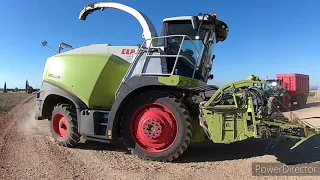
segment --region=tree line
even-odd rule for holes
[[[26,80],[25,88],[24,89],[20,89],[16,87],[17,88],[7,88],[6,82],[5,81],[4,86],[2,90],[4,93],[11,92],[9,91],[14,92],[24,91],[30,94],[31,93],[39,90],[40,89],[35,89],[31,86],[29,84],[28,80]]]

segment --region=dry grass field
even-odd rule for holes
[[[0,92],[0,115],[3,114],[7,112],[15,106],[20,103],[24,100],[31,96],[31,95],[24,92],[8,92],[6,93]]]

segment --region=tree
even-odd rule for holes
[[[5,81],[4,86],[3,92],[6,93],[7,91],[6,83]]]
[[[25,90],[26,89],[27,90],[29,86],[28,80],[26,80]]]

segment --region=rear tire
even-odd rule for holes
[[[54,107],[52,112],[50,124],[50,130],[53,138],[59,145],[67,147],[72,147],[76,145],[80,140],[80,135],[78,132],[78,126],[77,122],[76,115],[71,106],[64,104],[59,104]]]
[[[277,112],[278,110],[278,106],[279,104],[277,98],[272,96],[273,97],[269,97],[268,99],[267,106],[268,112],[267,112],[269,115],[273,113],[273,112]]]
[[[307,95],[301,95],[298,99],[297,105],[300,107],[305,107],[307,103]]]
[[[123,112],[121,123],[121,130],[122,136],[127,147],[131,152],[133,154],[143,159],[149,160],[166,162],[167,161],[172,161],[180,156],[187,149],[192,137],[192,130],[191,117],[185,106],[176,98],[164,92],[157,92],[151,91],[136,96],[130,101]]]

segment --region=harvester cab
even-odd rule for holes
[[[161,32],[159,37],[152,23],[148,17],[142,13],[128,6],[126,6],[118,3],[107,2],[103,3],[97,3],[91,4],[84,8],[80,14],[79,19],[86,20],[88,15],[97,10],[103,10],[107,8],[113,8],[121,10],[134,16],[143,28],[142,36],[145,40],[139,47],[138,51],[133,50],[128,52],[134,52],[137,56],[132,56],[131,60],[132,64],[130,70],[125,78],[127,80],[134,75],[140,74],[147,75],[165,76],[172,75],[179,75],[197,79],[205,83],[211,76],[210,76],[212,55],[212,51],[216,43],[225,40],[228,34],[228,26],[223,22],[217,19],[215,14],[211,15],[207,14],[196,16],[186,16],[167,18],[163,20]]]
[[[168,18],[164,19],[160,35],[158,35],[153,25],[147,16],[131,7],[122,4],[110,2],[88,4],[81,12],[78,19],[86,20],[88,15],[95,11],[110,8],[121,10],[130,14],[137,19],[142,27],[144,42],[138,46],[113,46],[109,44],[95,44],[72,49],[48,58],[44,68],[42,88],[37,95],[37,119],[49,119],[51,133],[55,141],[60,145],[70,147],[77,145],[81,137],[90,140],[104,142],[109,142],[122,138],[128,149],[140,158],[159,161],[171,161],[179,157],[188,147],[191,142],[200,142],[208,138],[216,143],[223,143],[227,144],[251,138],[272,137],[284,136],[299,139],[298,144],[302,142],[316,134],[312,129],[288,122],[274,117],[274,113],[268,110],[268,103],[260,89],[256,87],[266,83],[253,74],[248,79],[231,83],[219,88],[213,85],[207,85],[214,56],[213,50],[218,42],[222,42],[227,38],[229,31],[227,24],[216,18],[216,14],[201,14],[194,16],[185,16]],[[205,92],[211,92],[210,97]]]

